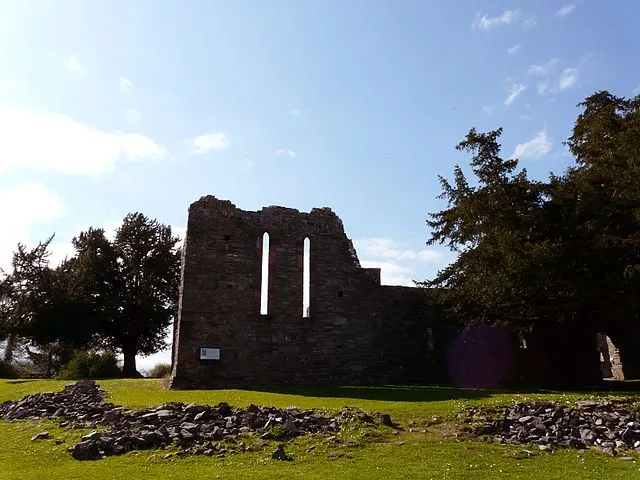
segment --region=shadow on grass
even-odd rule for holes
[[[10,384],[18,384],[36,382],[40,380],[38,379],[21,379],[17,380],[9,380],[5,383]]]
[[[269,388],[255,388],[251,389],[265,392],[317,397],[349,398],[356,399],[404,402],[445,401],[460,399],[478,399],[485,398],[498,394],[587,394],[595,396],[620,395],[637,395],[640,390],[640,382],[611,382],[607,381],[600,385],[575,388],[577,387],[541,387],[520,385],[501,388],[464,388],[453,385],[390,385],[368,386],[288,386]]]

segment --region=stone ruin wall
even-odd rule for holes
[[[190,206],[186,237],[183,250],[182,273],[178,320],[174,327],[172,388],[212,388],[273,386],[291,384],[402,382],[434,382],[450,379],[446,359],[451,342],[459,332],[455,325],[445,323],[429,306],[428,291],[420,288],[380,285],[380,270],[361,267],[352,243],[346,235],[341,220],[328,208],[314,209],[307,213],[288,208],[273,206],[256,211],[243,211],[228,201],[206,196]],[[597,378],[627,379],[640,378],[640,334],[622,329],[608,332],[617,348],[608,337],[598,336],[597,347],[603,359],[601,364],[595,354],[595,333],[587,329],[565,331],[558,325],[542,335],[529,336],[526,348],[519,348],[512,377],[521,381],[544,384],[575,383],[592,385]],[[269,233],[268,315],[260,314],[263,234]],[[302,316],[304,240],[310,239],[310,301],[308,318]],[[219,349],[219,360],[202,360],[199,355],[202,347]]]
[[[609,336],[601,334],[597,334],[598,349],[600,353],[601,368],[603,377],[615,380],[624,380],[625,378],[619,350],[613,343]]]
[[[255,212],[238,209],[230,202],[207,195],[190,206],[183,258],[179,313],[174,332],[172,388],[214,388],[314,383],[359,383],[375,381],[433,381],[443,378],[445,348],[454,331],[439,324],[437,317],[427,308],[426,291],[420,288],[380,286],[380,269],[361,268],[351,241],[346,236],[342,222],[329,208],[312,209],[308,214],[284,207],[267,207]],[[261,315],[262,242],[265,231],[269,234],[268,315]],[[310,239],[310,302],[308,319],[302,316],[303,276],[303,240]],[[200,360],[199,353],[201,347],[219,348],[219,360]]]

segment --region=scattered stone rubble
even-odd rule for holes
[[[632,400],[579,401],[575,408],[551,402],[521,403],[502,409],[469,409],[458,416],[467,426],[466,430],[480,436],[493,437],[494,442],[511,444],[538,445],[539,450],[546,451],[565,447],[581,449],[596,447],[612,455],[625,452],[640,451],[640,414]]]
[[[376,419],[360,411],[345,409],[334,418],[311,410],[300,410],[294,407],[283,409],[250,405],[245,408],[234,408],[223,402],[215,406],[177,403],[169,403],[153,409],[139,410],[129,410],[104,401],[107,393],[92,381],[81,381],[64,387],[61,392],[32,394],[19,401],[0,403],[0,417],[10,421],[26,419],[59,418],[61,427],[95,429],[90,433],[82,437],[80,442],[68,449],[73,457],[79,460],[90,460],[112,455],[119,455],[133,450],[158,449],[176,445],[181,449],[177,454],[201,454],[214,456],[251,451],[267,439],[284,440],[306,434],[333,434],[339,431],[343,422],[351,418],[370,423]],[[377,422],[392,426],[391,418],[385,414],[376,414]],[[274,459],[291,460],[280,447],[273,455]],[[51,438],[46,431],[33,437],[34,441]],[[252,437],[259,437],[255,443],[247,444]],[[164,457],[168,458],[177,453],[169,452]]]

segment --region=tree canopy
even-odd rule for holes
[[[180,239],[172,235],[171,228],[148,218],[140,213],[126,215],[112,242],[108,240],[101,229],[90,229],[76,237],[73,242],[76,249],[77,277],[84,290],[84,297],[91,298],[91,312],[100,319],[102,341],[105,346],[122,352],[124,359],[123,376],[136,376],[135,354],[152,354],[164,347],[167,330],[176,312],[180,277],[180,255],[176,246]]]
[[[52,237],[30,249],[19,243],[12,261],[12,271],[0,277],[0,338],[9,338],[6,356],[10,358],[16,338],[52,353],[54,346],[71,349],[92,347],[121,352],[124,357],[123,376],[137,376],[135,358],[137,354],[152,354],[166,346],[164,340],[177,308],[180,271],[179,239],[172,235],[171,228],[147,217],[140,213],[126,215],[112,240],[107,238],[103,229],[90,228],[73,239],[75,254],[57,266],[51,266],[49,260]]]
[[[440,177],[442,188],[441,198],[447,201],[447,209],[430,214],[427,224],[431,231],[427,244],[443,244],[458,252],[458,258],[424,285],[437,289],[439,301],[466,323],[486,323],[503,325],[517,331],[529,331],[560,323],[604,331],[619,322],[637,322],[640,278],[640,96],[633,99],[618,98],[607,92],[596,92],[579,105],[583,109],[566,144],[576,163],[560,175],[550,175],[546,182],[529,179],[525,169],[518,170],[518,160],[501,158],[499,139],[503,129],[480,134],[473,128],[456,148],[471,155],[470,167],[475,178],[470,182],[459,165],[454,168],[453,181]]]

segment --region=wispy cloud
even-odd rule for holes
[[[575,4],[568,4],[563,6],[556,12],[556,16],[561,17],[561,18],[566,16],[573,12],[575,10],[576,6]]]
[[[297,156],[297,154],[295,151],[288,149],[281,148],[275,151],[276,155],[283,155],[293,158]]]
[[[562,71],[558,83],[558,87],[560,91],[566,90],[574,86],[578,80],[579,72],[578,68],[567,68]]]
[[[635,96],[640,95],[640,85],[639,85],[634,89],[633,94]]]
[[[512,155],[513,158],[523,159],[525,158],[536,159],[544,156],[550,151],[552,144],[545,130],[541,130],[535,137],[528,141],[517,145]]]
[[[507,10],[496,16],[490,16],[483,14],[477,13],[475,18],[472,24],[472,28],[487,31],[500,27],[508,25],[517,24],[526,29],[532,28],[537,25],[537,17],[534,15],[523,16],[519,10]]]
[[[42,171],[53,171],[69,174],[86,174],[93,175],[112,170],[116,162],[122,159],[138,160],[143,159],[160,159],[165,157],[166,149],[144,135],[118,131],[105,132],[83,124],[67,116],[49,113],[23,108],[0,108],[0,130],[3,134],[0,138],[0,172],[13,167],[19,167]]]
[[[488,115],[492,114],[496,111],[496,107],[493,105],[482,106],[482,112]]]
[[[555,68],[558,63],[558,59],[554,57],[549,60],[548,62],[540,64],[534,64],[530,65],[528,69],[528,73],[533,75],[540,76],[546,76],[551,74]]]
[[[132,81],[124,77],[119,78],[119,83],[120,89],[124,92],[129,92],[133,90],[134,88]]]
[[[539,94],[543,95],[547,93],[552,93],[558,89],[554,86],[552,86],[549,80],[545,79],[537,83],[536,87],[537,91]]]
[[[522,94],[526,89],[526,85],[516,83],[511,86],[504,102],[505,105],[508,106],[512,105],[518,96]]]
[[[553,94],[570,89],[577,83],[580,73],[580,68],[575,67],[565,68],[560,71],[559,75],[555,73],[560,60],[554,57],[545,63],[539,64],[533,64],[529,66],[528,73],[535,76],[544,77],[536,85],[537,92],[542,95],[547,94]],[[554,80],[554,75],[558,75]]]
[[[72,56],[68,58],[67,63],[67,67],[72,71],[79,74],[85,73],[85,70],[76,57]]]
[[[537,16],[533,15],[527,16],[529,17],[524,18],[521,24],[523,28],[528,29],[534,28],[537,24]]]
[[[445,253],[434,249],[412,249],[388,237],[374,237],[354,240],[354,245],[361,260],[361,265],[366,268],[381,268],[381,283],[388,285],[398,285],[413,286],[413,280],[423,280],[417,272],[425,269],[438,269],[449,261]]]
[[[190,139],[186,139],[185,143],[190,146],[189,154],[193,155],[200,154],[205,154],[214,151],[225,150],[229,148],[230,144],[228,136],[221,132],[212,132],[212,133],[201,135]]]
[[[249,170],[253,168],[254,164],[253,160],[249,158],[243,158],[241,163],[244,169]]]
[[[301,109],[295,108],[290,110],[289,111],[289,115],[297,117],[302,116],[303,113]]]
[[[522,49],[522,45],[518,44],[507,49],[507,53],[510,55],[515,55],[521,51]]]
[[[505,25],[509,25],[516,22],[520,16],[520,12],[517,10],[507,10],[498,15],[493,17],[477,14],[472,25],[475,28],[486,31]]]
[[[413,280],[424,280],[419,278],[415,278],[412,274],[416,273],[414,268],[406,266],[399,265],[396,263],[377,260],[361,260],[361,266],[365,268],[381,268],[381,284],[385,285],[408,286],[414,286]]]
[[[444,260],[444,254],[437,250],[429,249],[415,250],[402,248],[402,245],[390,238],[386,237],[375,237],[363,239],[354,240],[354,245],[359,254],[366,256],[397,260],[406,260],[432,262],[438,262]]]

